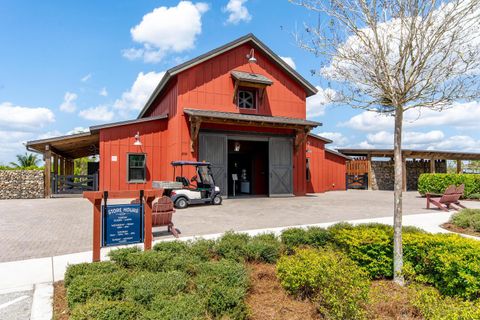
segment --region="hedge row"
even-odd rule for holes
[[[474,199],[480,193],[480,175],[476,174],[433,174],[428,173],[419,175],[418,184],[418,190],[423,196],[427,193],[443,194],[447,187],[451,185],[460,186],[458,185],[465,184],[464,198],[471,198],[472,194]]]
[[[417,281],[435,286],[442,294],[474,300],[480,297],[480,242],[451,234],[429,234],[415,228],[404,228],[403,237],[404,265],[404,271],[408,279]],[[373,279],[392,278],[393,274],[393,228],[387,225],[375,224],[369,224],[354,226],[342,223],[320,231],[318,228],[305,230],[299,229],[288,229],[282,235],[282,240],[287,248],[293,250],[295,246],[312,246],[316,247],[333,246],[343,251],[353,260]],[[320,241],[311,240],[315,238]],[[317,236],[322,233],[322,237]]]
[[[255,237],[229,232],[217,241],[209,240],[200,240],[193,242],[162,242],[154,246],[154,250],[143,252],[135,247],[114,250],[109,254],[112,261],[80,264],[69,266],[65,275],[65,283],[67,290],[67,301],[71,311],[71,318],[75,320],[100,319],[216,319],[245,319],[248,315],[245,299],[249,285],[244,261],[275,262],[280,256],[282,244],[273,234],[263,234]]]

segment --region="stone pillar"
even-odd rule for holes
[[[456,163],[456,170],[457,174],[462,173],[462,162],[461,160],[457,160]]]
[[[368,169],[368,190],[372,190],[373,175],[372,172],[372,158],[370,154],[367,155]]]
[[[51,161],[52,155],[49,144],[45,146],[44,159],[45,163],[44,166],[44,190],[45,198],[49,198],[51,195],[51,169],[52,171]]]

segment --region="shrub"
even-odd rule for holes
[[[310,227],[306,229],[298,228],[291,228],[286,230],[282,232],[281,237],[281,241],[285,246],[288,252],[292,253],[297,247],[304,246],[323,247],[329,242],[330,238],[330,234],[328,230],[323,228],[317,227]]]
[[[223,258],[235,260],[240,261],[244,259],[246,255],[246,247],[248,242],[250,238],[247,234],[240,233],[236,233],[229,231],[224,234],[217,242],[215,246],[215,250],[218,255]]]
[[[155,251],[172,253],[179,254],[187,252],[187,251],[189,247],[187,243],[182,241],[164,241],[158,243],[153,246],[153,248]]]
[[[458,185],[465,184],[464,198],[469,198],[471,194],[480,193],[480,175],[472,174],[420,174],[418,181],[418,190],[423,196],[427,193],[434,193],[441,194],[445,191],[448,186],[453,185],[460,186]]]
[[[141,252],[140,248],[136,247],[129,247],[127,248],[123,248],[110,251],[108,255],[112,261],[116,262],[118,264],[123,267],[129,267],[131,262],[131,256],[134,254]]]
[[[160,295],[154,299],[151,305],[151,309],[143,313],[143,319],[148,320],[156,320],[160,319],[171,320],[196,320],[207,319],[204,300],[198,295],[194,294],[181,294],[176,296],[171,297]]]
[[[125,297],[129,300],[143,304],[148,305],[156,295],[162,294],[160,295],[172,296],[184,291],[187,287],[189,278],[185,273],[178,271],[171,271],[167,272],[156,273],[146,272],[141,272],[136,274],[126,283],[125,290]]]
[[[245,267],[243,264],[230,260],[226,259],[224,260],[207,262],[200,265],[199,272],[195,280],[198,293],[205,298],[205,303],[208,311],[213,317],[218,318],[226,317],[232,319],[245,319],[247,316],[247,309],[244,301],[248,290],[248,275]]]
[[[471,228],[475,230],[476,231],[480,232],[480,209],[462,209],[462,210],[452,215],[451,220],[452,223],[457,226],[464,228]]]
[[[281,251],[281,244],[273,234],[262,234],[254,237],[247,243],[246,250],[246,254],[247,260],[261,262],[272,263],[276,262],[280,255]]]
[[[471,195],[470,193],[469,199],[476,200],[480,200],[480,193],[472,193]]]
[[[111,300],[121,300],[123,297],[125,283],[129,276],[127,272],[123,271],[119,271],[106,274],[92,274],[75,277],[70,284],[67,290],[67,301],[70,308],[72,308],[79,303],[84,303],[91,298]]]
[[[203,261],[207,261],[216,257],[215,246],[215,241],[213,240],[200,239],[193,241],[189,242],[189,248],[188,252],[192,255],[197,257],[201,260]]]
[[[480,319],[480,302],[478,301],[474,302],[461,300],[462,299],[441,296],[437,290],[431,287],[425,287],[415,286],[410,289],[410,303],[417,308],[418,308],[421,314],[425,319],[446,320],[453,320]]]
[[[365,273],[351,260],[345,254],[328,248],[323,249],[299,249],[293,256],[284,256],[277,262],[277,274],[282,285],[289,293],[309,297],[315,304],[320,313],[329,319],[364,319],[366,315],[365,308],[368,298],[369,281]]]
[[[359,266],[367,272],[371,278],[377,279],[382,278],[388,278],[393,276],[393,228],[385,225],[381,226],[380,225],[361,225],[351,228],[337,228],[331,229],[331,234],[333,243],[348,254],[350,258],[357,262]]]
[[[477,240],[463,238],[457,235],[449,234],[404,234],[404,259],[406,263],[407,276],[414,280],[430,284],[434,286],[443,294],[451,296],[458,296],[463,298],[472,300],[480,298],[480,244]]]
[[[121,270],[120,266],[112,262],[104,261],[105,262],[83,263],[73,265],[69,265],[66,271],[64,279],[65,287],[68,287],[70,284],[76,277],[85,275],[104,274],[114,272]]]
[[[109,301],[101,300],[99,301],[90,301],[83,305],[80,305],[72,310],[71,316],[71,320],[93,320],[91,319],[100,320],[132,320],[137,319],[140,314],[140,310],[134,303],[122,301]]]

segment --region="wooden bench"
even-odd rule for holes
[[[171,199],[166,196],[162,196],[164,197],[159,198],[157,202],[153,203],[152,208],[152,227],[156,227],[167,226],[168,232],[172,233],[174,237],[178,238],[179,236],[177,231],[174,226],[172,219],[173,213],[175,212],[174,205]],[[139,199],[131,200],[131,203],[140,203]]]

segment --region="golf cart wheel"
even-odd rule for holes
[[[188,203],[186,199],[182,197],[180,198],[178,198],[175,202],[175,207],[178,209],[184,209],[188,207]]]
[[[212,203],[215,205],[220,205],[222,202],[222,197],[219,195],[217,195],[213,198]]]

